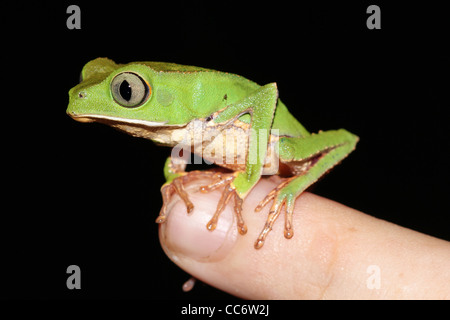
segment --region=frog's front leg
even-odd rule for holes
[[[359,138],[343,129],[338,130],[322,132],[302,138],[289,138],[285,137],[280,139],[280,159],[288,164],[297,175],[289,178],[283,182],[265,197],[256,208],[255,211],[260,211],[269,201],[274,200],[267,219],[263,229],[255,243],[255,248],[261,248],[275,221],[279,216],[283,206],[285,205],[286,209],[284,237],[290,239],[293,235],[292,217],[296,198],[305,190],[318,179],[336,165],[350,153],[354,149]]]
[[[163,199],[163,204],[159,214],[156,220],[156,223],[163,223],[167,217],[167,207],[173,194],[178,194],[185,204],[187,209],[188,214],[192,212],[194,206],[190,200],[189,197],[184,188],[185,180],[206,177],[212,177],[214,173],[207,171],[193,171],[188,173],[185,170],[187,162],[180,158],[175,163],[171,157],[168,157],[164,167],[164,173],[166,181],[161,188],[161,191]]]
[[[204,192],[208,192],[224,185],[224,191],[213,216],[207,225],[208,230],[213,231],[216,226],[221,213],[230,200],[234,195],[235,201],[234,209],[237,220],[238,231],[242,234],[246,234],[247,228],[241,215],[243,200],[259,180],[261,176],[267,151],[268,140],[278,97],[278,92],[275,82],[262,87],[249,96],[237,103],[231,105],[222,111],[215,117],[214,122],[219,123],[232,122],[245,114],[251,114],[251,129],[248,138],[248,149],[246,152],[246,162],[244,171],[238,171],[231,174],[222,174],[216,177],[211,185],[200,188]]]

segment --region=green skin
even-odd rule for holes
[[[274,192],[267,200],[273,200],[272,209],[265,227],[255,246],[260,248],[268,232],[278,216],[282,206],[286,205],[287,216],[285,236],[289,239],[292,235],[292,227],[290,222],[295,200],[305,189],[349,154],[355,147],[358,137],[343,129],[310,134],[289,112],[285,105],[278,98],[278,91],[275,82],[261,86],[241,76],[202,68],[161,62],[134,62],[127,64],[117,64],[107,58],[98,58],[87,63],[82,70],[82,82],[69,91],[70,100],[67,113],[76,120],[84,122],[96,121],[108,124],[133,135],[151,139],[163,145],[175,146],[181,142],[174,137],[173,132],[192,133],[188,130],[179,131],[196,121],[209,127],[229,128],[238,123],[249,126],[255,134],[250,135],[249,130],[245,131],[249,138],[244,152],[248,155],[249,149],[261,155],[251,162],[247,156],[244,165],[234,172],[229,185],[236,198],[244,199],[262,176],[267,147],[261,147],[260,139],[276,138],[276,155],[281,167],[287,168],[290,178]],[[170,185],[178,178],[185,176],[184,165],[176,164],[170,157],[165,166],[166,186]],[[275,136],[270,129],[278,129]]]

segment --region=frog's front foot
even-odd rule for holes
[[[242,217],[242,207],[243,199],[240,198],[232,184],[233,181],[237,175],[237,173],[223,173],[219,172],[214,174],[213,179],[214,182],[206,186],[201,187],[200,190],[201,192],[206,193],[221,187],[223,186],[224,190],[221,197],[219,201],[215,212],[213,216],[206,226],[208,230],[212,231],[216,228],[218,221],[220,215],[232,197],[234,196],[235,201],[234,208],[235,215],[237,219],[237,226],[239,233],[243,235],[247,233],[247,228],[244,221]]]
[[[179,176],[175,178],[170,182],[166,183],[162,186],[161,191],[163,199],[163,204],[161,209],[159,215],[156,220],[156,223],[164,223],[167,217],[168,205],[171,199],[174,194],[178,194],[185,204],[187,209],[188,214],[192,212],[194,206],[190,200],[189,197],[184,188],[184,184],[189,180],[201,178],[210,178],[214,176],[214,172],[206,171],[194,171],[188,172],[179,173]]]

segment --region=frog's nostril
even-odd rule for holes
[[[78,95],[79,98],[82,99],[86,97],[86,93],[84,92],[79,92]]]

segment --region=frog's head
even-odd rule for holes
[[[147,63],[117,64],[108,58],[98,58],[87,63],[82,70],[80,83],[69,91],[70,101],[66,113],[76,120],[82,122],[102,122],[122,129],[126,131],[140,129],[178,127],[186,125],[193,118],[192,114],[180,108],[165,84],[156,88],[162,82],[160,72],[154,69]]]

